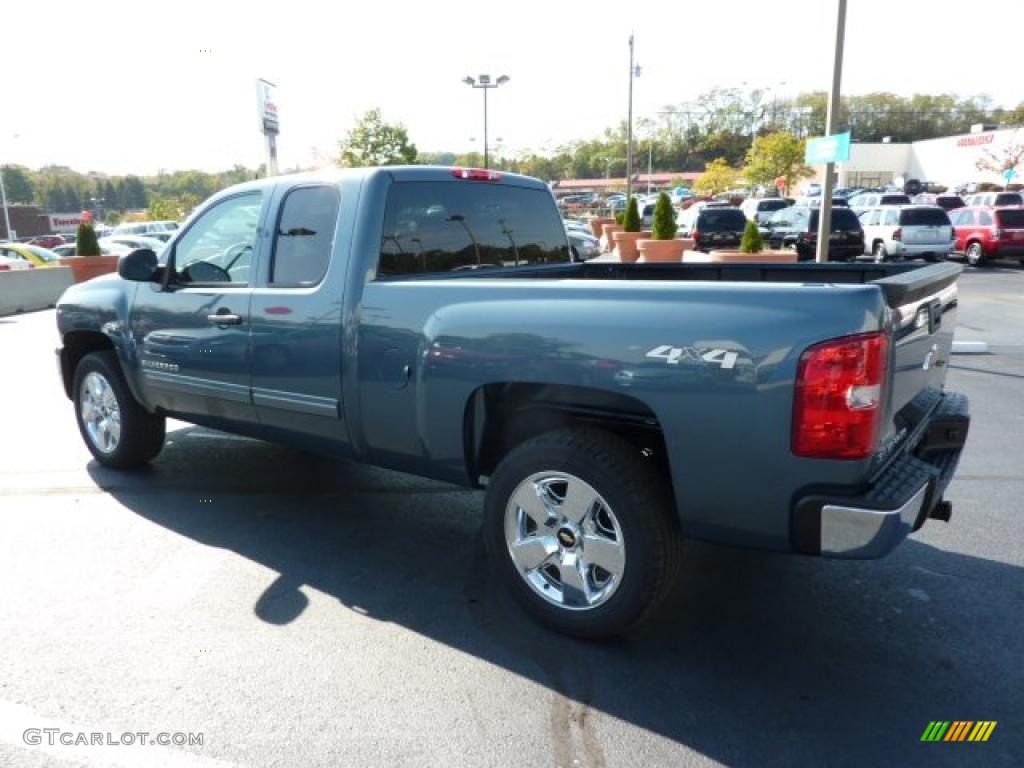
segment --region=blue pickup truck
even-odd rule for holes
[[[212,197],[179,229],[161,254],[139,249],[121,259],[117,274],[73,286],[58,303],[59,368],[84,441],[98,463],[115,468],[133,468],[156,458],[164,442],[167,417],[473,487],[486,487],[483,531],[490,558],[504,583],[536,618],[561,631],[588,638],[624,632],[651,612],[676,581],[683,537],[828,557],[877,558],[930,518],[949,519],[951,507],[945,497],[970,425],[965,397],[943,390],[957,312],[957,264],[627,264],[574,262],[552,193],[536,179],[476,169],[393,167],[278,177],[235,186]]]

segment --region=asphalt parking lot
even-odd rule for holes
[[[629,639],[590,645],[549,633],[532,623],[488,575],[479,534],[480,494],[394,473],[325,459],[178,423],[169,424],[169,444],[150,470],[122,475],[96,466],[80,440],[56,373],[54,311],[0,319],[4,387],[0,407],[0,764],[6,766],[777,766],[1018,766],[1024,763],[1024,468],[1024,269],[1008,266],[967,272],[961,280],[960,339],[987,341],[991,354],[953,357],[947,386],[970,395],[974,422],[959,473],[948,493],[955,507],[951,524],[933,521],[884,561],[825,561],[688,543],[681,584],[659,618]],[[28,728],[81,732],[202,732],[202,746],[28,746],[22,736]],[[987,743],[920,743],[931,720],[998,720]]]

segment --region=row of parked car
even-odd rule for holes
[[[921,258],[934,262],[958,253],[974,266],[994,259],[1019,258],[1024,264],[1024,207],[1018,193],[979,193],[963,199],[952,195],[933,195],[921,202],[901,193],[870,193],[834,200],[828,254],[831,261],[851,261],[868,255],[876,261]],[[677,214],[678,237],[694,238],[696,251],[737,248],[748,220],[756,223],[769,248],[796,250],[799,260],[812,260],[816,254],[820,204],[788,198],[747,199],[738,206],[713,202],[698,203]],[[578,258],[588,259],[598,254],[601,248],[582,223],[567,220],[566,227]],[[644,227],[649,227],[653,206],[644,206]],[[959,204],[947,210],[952,196]],[[574,238],[579,238],[587,245],[578,247]]]
[[[24,242],[0,242],[0,271],[55,266],[59,265],[59,259],[76,255],[76,234],[69,234],[37,236]],[[158,252],[162,250],[178,226],[178,222],[138,222],[111,228],[97,228],[99,246],[102,255],[122,255],[140,248],[147,248]]]

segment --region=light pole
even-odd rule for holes
[[[511,79],[505,75],[499,76],[496,80],[492,82],[490,75],[482,74],[475,79],[469,76],[463,79],[463,82],[473,88],[483,90],[484,117],[484,168],[487,169],[489,160],[488,147],[488,99],[487,94],[488,90],[498,87],[508,82]]]
[[[627,206],[632,192],[633,156],[632,124],[633,98],[633,78],[640,76],[641,68],[634,61],[634,37],[632,33],[629,38],[629,76],[628,99],[627,142],[626,173],[626,198]]]
[[[833,67],[831,87],[827,104],[826,125],[825,136],[832,136],[837,132],[839,119],[841,78],[844,46],[847,0],[837,0]],[[827,262],[831,230],[832,198],[834,183],[833,175],[835,164],[830,162],[825,165],[825,178],[822,186],[816,254],[816,262]]]

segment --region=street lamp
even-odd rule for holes
[[[632,118],[633,106],[633,79],[640,76],[641,68],[639,64],[635,64],[634,55],[634,37],[632,33],[629,38],[629,77],[628,100],[627,143],[626,174],[626,200],[628,204],[632,191],[633,157]]]
[[[469,76],[463,79],[463,82],[473,88],[483,90],[484,118],[484,168],[487,169],[489,161],[488,146],[488,101],[487,94],[488,90],[498,87],[508,82],[511,79],[505,75],[499,76],[496,80],[492,82],[490,75],[482,74],[475,79]]]

